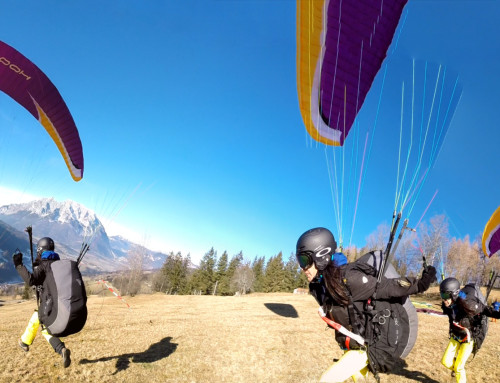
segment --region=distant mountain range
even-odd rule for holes
[[[39,238],[47,236],[52,238],[57,246],[55,250],[63,258],[77,259],[84,241],[90,241],[90,248],[79,267],[83,273],[125,270],[128,269],[128,252],[140,246],[120,236],[108,236],[104,227],[94,212],[75,202],[69,201],[59,202],[52,198],[45,198],[25,203],[7,205],[0,207],[0,283],[21,281],[13,266],[12,255],[19,248],[24,255],[24,263],[31,268],[28,234],[24,231],[27,226],[31,225],[33,229],[33,244],[35,245]],[[141,248],[145,255],[144,260],[144,268],[149,269],[160,268],[166,259],[165,254]]]

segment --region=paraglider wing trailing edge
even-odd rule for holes
[[[78,182],[83,176],[84,162],[81,142],[77,128],[68,108],[58,90],[44,73],[32,62],[14,48],[0,41],[0,89],[29,111],[42,125],[46,129],[61,153],[73,179]]]
[[[385,0],[377,3],[370,0],[340,1],[328,0],[320,1],[298,0],[297,5],[297,78],[299,105],[303,121],[310,136],[315,140],[327,145],[342,146],[388,51],[407,0]]]
[[[485,255],[491,258],[491,257],[496,255],[500,256],[500,205],[492,215],[487,223],[483,232],[482,241],[482,248]],[[493,288],[497,279],[500,278],[499,272],[491,269],[490,279],[487,287],[486,300],[487,300]]]

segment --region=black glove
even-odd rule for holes
[[[432,266],[427,266],[424,270],[420,279],[417,284],[418,288],[418,292],[421,293],[425,291],[429,288],[431,283],[436,281],[436,269]]]
[[[13,254],[13,262],[15,266],[16,267],[23,264],[22,258],[23,260],[23,254],[20,252],[15,252],[17,253]]]

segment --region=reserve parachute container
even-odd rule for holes
[[[84,283],[77,262],[65,259],[53,262],[50,266],[50,270],[46,276],[46,287],[49,291],[50,298],[44,301],[40,307],[40,319],[43,324],[53,336],[62,337],[77,333],[82,330],[86,322],[87,316],[87,306],[86,308],[87,297]]]
[[[394,357],[399,358],[405,358],[411,351],[415,344],[418,330],[418,316],[416,310],[408,296],[393,298],[386,300],[375,300],[374,305],[374,310],[367,319],[371,322],[372,326],[366,326],[367,330],[370,327],[373,333],[368,337],[367,341],[369,345],[368,350],[369,356],[375,359],[375,363],[379,365],[379,371],[384,371],[383,365],[384,361],[379,359],[387,356],[389,365]],[[377,276],[378,270],[382,267],[383,255],[382,251],[373,251],[362,256],[352,264],[352,267],[359,269],[367,274]],[[389,264],[384,276],[389,279],[399,278],[400,276],[392,265],[393,264]]]
[[[474,346],[473,350],[474,354],[480,349],[488,331],[489,325],[489,320],[487,316],[481,313],[487,305],[487,300],[481,291],[479,286],[473,283],[468,283],[460,290],[459,299],[463,300],[462,305],[463,309],[472,320],[472,334],[474,341]]]

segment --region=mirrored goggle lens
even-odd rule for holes
[[[451,294],[448,292],[441,292],[440,294],[442,299],[446,300],[451,298]]]
[[[299,265],[303,270],[312,264],[312,262],[311,258],[307,255],[299,255],[297,258]]]

